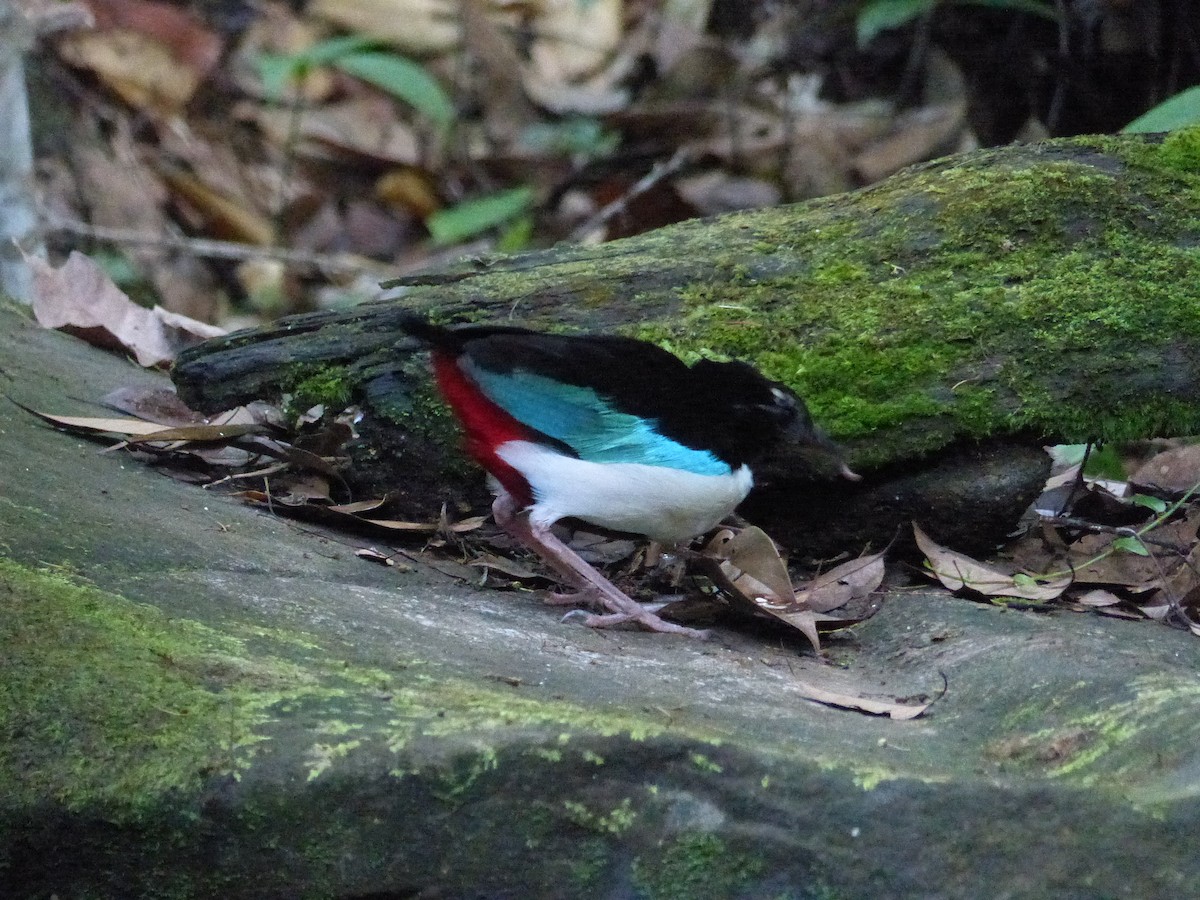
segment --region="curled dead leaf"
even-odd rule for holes
[[[914,704],[906,704],[891,700],[881,700],[826,690],[804,682],[797,682],[801,692],[805,698],[824,705],[863,712],[873,715],[884,715],[897,720],[909,720],[922,715],[932,703]]]
[[[33,309],[38,322],[44,327],[66,331],[98,346],[131,352],[140,364],[147,367],[167,366],[181,349],[202,340],[224,334],[225,330],[171,313],[159,307],[147,309],[136,304],[116,286],[100,266],[83,254],[73,250],[64,266],[55,268],[41,258],[27,255],[25,259],[33,272],[34,284]]]
[[[1070,574],[1050,576],[1034,576],[1022,573],[1009,573],[937,544],[923,532],[917,524],[913,522],[913,530],[917,545],[926,556],[931,573],[950,591],[969,590],[982,595],[1012,597],[1034,601],[1047,601],[1059,597],[1074,580]]]
[[[864,597],[879,587],[885,574],[884,551],[874,554],[854,559],[840,565],[818,576],[807,584],[797,589],[795,596],[796,601],[817,612],[826,612],[844,606],[851,601]]]

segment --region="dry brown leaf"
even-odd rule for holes
[[[535,38],[530,48],[532,66],[540,81],[551,84],[569,84],[595,74],[615,53],[621,41],[623,30],[623,12],[621,0],[592,0],[584,4],[575,0],[541,0],[538,13],[531,22]]]
[[[469,562],[468,566],[497,571],[519,581],[552,580],[548,576],[521,565],[513,560],[489,554],[482,554]]]
[[[778,619],[786,623],[801,632],[809,642],[815,652],[819,654],[821,649],[818,623],[820,619],[829,620],[833,618],[812,611],[803,609],[785,610],[772,606],[768,606],[759,598],[751,598],[754,605]]]
[[[1086,534],[1071,546],[1070,560],[1075,570],[1075,581],[1080,584],[1105,584],[1144,589],[1144,585],[1157,583],[1160,577],[1160,564],[1150,557],[1124,552],[1110,552],[1114,536],[1110,534]]]
[[[158,117],[171,118],[178,115],[219,60],[222,50],[222,39],[190,14],[172,5],[144,0],[87,0],[96,21],[96,29],[74,31],[60,38],[56,46],[63,59],[75,66],[88,69],[128,104]]]
[[[703,552],[724,561],[722,567],[732,584],[742,593],[752,599],[757,596],[764,596],[781,604],[793,604],[795,597],[788,571],[774,543],[762,529],[752,526],[735,532],[730,529],[722,529],[711,539]]]
[[[309,504],[316,503],[327,506],[331,500],[330,493],[331,486],[329,479],[319,474],[309,472],[302,475],[292,475],[278,482],[273,482],[276,498],[288,504]]]
[[[420,143],[414,130],[398,119],[392,102],[382,95],[370,94],[337,103],[327,104],[308,111],[300,122],[299,135],[293,135],[294,118],[288,109],[241,105],[238,112],[256,123],[278,147],[317,159],[352,162],[362,160],[374,163],[415,166],[421,162]]]
[[[168,428],[160,428],[155,431],[141,433],[129,439],[130,444],[150,442],[225,442],[235,438],[262,433],[268,430],[265,426],[255,423],[250,424],[199,424]]]
[[[1192,444],[1158,453],[1146,462],[1130,476],[1130,482],[1139,485],[1154,487],[1167,491],[1186,491],[1200,484],[1200,444]]]
[[[1036,601],[1044,601],[1058,598],[1072,582],[1070,574],[1052,577],[1012,575],[937,544],[914,523],[913,529],[917,545],[926,556],[932,572],[941,583],[951,591],[967,589],[986,596],[1004,596]]]
[[[949,103],[928,106],[902,113],[895,121],[892,134],[871,145],[854,159],[853,168],[867,184],[880,180],[906,166],[945,152],[954,146],[966,123],[966,104],[963,100]]]
[[[373,519],[362,517],[355,517],[365,522],[395,531],[418,533],[435,533],[445,528],[454,533],[464,533],[478,529],[486,521],[486,517],[478,516],[468,518],[445,526],[438,522],[417,522]]]
[[[842,564],[827,572],[820,575],[796,591],[795,597],[796,601],[817,612],[826,612],[845,605],[850,601],[864,597],[879,587],[885,574],[884,551],[875,554],[854,559]]]
[[[167,118],[177,116],[193,95],[200,83],[194,72],[178,65],[167,47],[148,36],[122,29],[112,29],[104,32],[76,32],[66,36],[58,42],[59,55],[70,64],[90,70],[127,104],[156,117]]]
[[[307,7],[308,15],[340,26],[353,33],[366,35],[391,44],[408,53],[419,55],[429,55],[447,52],[458,45],[461,35],[460,11],[458,0],[314,0]],[[511,15],[508,19],[514,26],[518,21]]]
[[[359,548],[354,551],[355,556],[373,562],[388,566],[397,566],[394,558],[379,551],[372,548]]]
[[[847,627],[862,620],[833,617],[808,608],[794,594],[786,568],[770,538],[760,529],[752,527],[736,531],[732,529],[720,529],[710,540],[702,552],[707,558],[710,576],[730,600],[749,610],[761,612],[798,630],[804,635],[816,652],[820,653],[820,632]]]
[[[208,29],[198,18],[174,4],[152,0],[82,0],[92,13],[96,29],[125,28],[153,38],[168,47],[177,63],[191,68],[201,77],[209,73],[219,62],[222,50],[222,41],[217,33]]]
[[[375,499],[367,500],[335,505],[330,507],[331,511],[343,513],[350,515],[357,515],[363,512],[367,512],[378,508],[387,502],[386,498],[377,498]]]
[[[183,347],[226,333],[222,329],[167,312],[158,306],[148,310],[133,303],[94,261],[74,250],[64,265],[57,269],[38,257],[25,256],[34,276],[33,310],[38,322],[44,327],[64,330],[98,346],[131,352],[141,365],[166,367]]]
[[[185,405],[172,388],[142,385],[130,385],[113,390],[99,401],[111,408],[163,426],[175,427],[203,422],[201,415]]]
[[[271,220],[240,199],[215,190],[191,173],[180,170],[165,170],[160,174],[178,200],[185,202],[199,217],[198,225],[208,233],[220,239],[240,242],[261,246],[271,246],[275,241],[275,229]]]
[[[166,430],[163,425],[145,420],[103,417],[87,417],[54,415],[31,409],[22,405],[23,409],[50,423],[91,435],[108,434],[124,436],[147,435]]]
[[[1092,589],[1075,599],[1076,602],[1086,607],[1091,607],[1095,608],[1113,606],[1123,602],[1122,598],[1118,596],[1110,591],[1102,589]]]
[[[797,682],[802,694],[808,699],[825,705],[864,712],[874,715],[886,715],[895,720],[908,720],[918,717],[928,709],[931,703],[917,704],[904,704],[896,701],[880,700],[831,691],[803,682]]]
[[[520,77],[521,59],[517,49],[518,34],[505,28],[490,14],[490,5],[483,0],[461,0],[464,44],[467,55],[479,69],[475,92],[479,99],[488,136],[493,140],[505,143],[512,143],[527,126],[537,120],[537,113],[523,91]]]

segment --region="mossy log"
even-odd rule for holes
[[[448,496],[467,497],[471,480],[447,444],[451,430],[437,411],[416,347],[397,327],[401,312],[424,311],[443,320],[503,320],[559,330],[618,331],[658,342],[686,358],[709,355],[747,359],[805,396],[816,418],[847,450],[852,465],[868,477],[858,486],[816,478],[782,458],[763,470],[772,490],[751,500],[750,510],[786,543],[819,553],[887,538],[906,518],[921,517],[942,537],[978,546],[1010,526],[1045,474],[1040,444],[1200,433],[1200,128],[1166,137],[1088,137],[977,151],[912,168],[868,189],[800,204],[691,221],[596,247],[564,246],[517,256],[466,260],[452,271],[397,280],[389,297],[349,309],[298,316],[205,343],[181,356],[173,376],[186,402],[208,411],[290,391],[303,402],[331,395],[360,402],[368,413],[351,480],[372,487],[401,485],[413,507],[428,508]]]

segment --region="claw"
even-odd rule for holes
[[[666,621],[630,598],[550,532],[549,528],[530,521],[528,515],[519,511],[511,495],[503,492],[497,496],[493,509],[496,522],[512,536],[536,552],[569,583],[575,586],[583,596],[551,595],[549,602],[558,605],[583,602],[605,608],[609,613],[600,615],[583,612],[585,625],[596,628],[604,628],[627,623],[633,623],[647,630],[664,633],[678,634],[701,639],[708,637],[710,633]],[[576,617],[573,610],[563,619]]]

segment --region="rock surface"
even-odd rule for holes
[[[1160,626],[1069,614],[1035,614],[973,604],[933,590],[893,593],[875,618],[829,643],[829,663],[818,662],[800,641],[722,629],[710,643],[564,624],[532,594],[481,591],[418,562],[407,572],[370,565],[352,556],[367,541],[272,518],[54,430],[5,400],[0,405],[0,896],[11,897],[904,897],[1183,897],[1200,891],[1195,835],[1200,827],[1200,642]],[[94,399],[125,383],[166,380],[31,323],[18,310],[0,306],[0,392],[40,411],[97,415]],[[922,718],[897,722],[806,701],[805,685],[879,698],[938,699]]]

